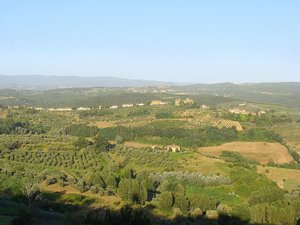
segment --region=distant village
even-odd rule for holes
[[[244,108],[248,106],[250,104],[246,102],[245,103],[241,103],[238,105],[240,108],[233,108],[229,109],[229,112],[233,114],[237,114],[250,115],[257,115],[262,116],[260,115],[266,114],[266,111],[262,110],[258,110],[257,107],[253,107],[252,105],[252,109],[249,110],[245,109],[240,109],[243,108]]]
[[[120,105],[100,106],[99,106],[95,109],[99,109],[107,108],[111,109],[124,108],[138,107],[142,107],[146,105],[154,106],[171,105],[179,106],[186,105],[192,105],[195,103],[193,99],[189,98],[182,99],[178,98],[173,102],[169,102],[156,99],[146,103],[135,103],[137,104],[128,103]],[[74,108],[70,107],[58,108],[52,108],[34,107],[27,107],[33,109],[40,111],[44,110],[49,111],[58,112],[62,112],[75,111],[73,110],[80,111],[88,111],[96,108],[86,107],[82,107]],[[205,110],[210,108],[209,106],[205,105],[201,105],[201,107],[200,108]],[[20,108],[17,106],[11,106],[8,108]]]
[[[172,102],[160,100],[156,99],[149,102],[143,103],[138,103],[134,104],[132,103],[128,103],[120,105],[100,106],[96,107],[98,108],[85,107],[71,108],[73,107],[55,108],[31,107],[26,107],[29,108],[34,109],[40,111],[44,110],[47,111],[58,112],[79,111],[88,111],[94,109],[102,109],[106,108],[113,109],[124,108],[139,107],[148,106],[146,105],[154,106],[173,105],[178,106],[191,105],[196,104],[194,100],[190,98],[180,99],[182,98],[177,98]],[[246,103],[242,103],[238,104],[238,107],[228,109],[228,112],[234,114],[254,115],[258,115],[260,116],[267,113],[263,110],[251,109],[243,109],[249,105],[249,103],[244,102]],[[201,109],[206,110],[210,109],[210,107],[204,104],[200,106]],[[8,106],[8,108],[14,108],[16,109],[20,107],[18,106]]]

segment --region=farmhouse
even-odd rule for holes
[[[181,100],[182,99],[175,99],[175,104],[176,106],[180,106]]]
[[[164,102],[160,100],[152,100],[150,103],[150,105],[165,105],[170,104],[168,102]]]
[[[258,112],[258,115],[261,116],[261,115],[266,114],[266,112],[262,110]]]
[[[194,100],[189,98],[185,98],[187,99],[183,100],[183,103],[186,104],[190,104],[190,105],[194,104]]]
[[[169,145],[165,147],[167,148],[166,149],[169,151],[176,152],[180,152],[181,151],[181,147],[178,145]]]
[[[139,103],[135,105],[139,106],[144,106],[146,104],[142,103]]]
[[[201,104],[201,109],[206,110],[210,108],[209,106],[203,104],[202,106]]]
[[[50,108],[47,110],[52,111],[59,112],[72,111],[72,108]]]
[[[91,109],[88,107],[80,107],[76,109],[79,111],[87,111]]]
[[[162,101],[158,100],[152,100],[150,103],[150,105],[161,105],[162,103]]]
[[[133,107],[133,104],[123,104],[122,107],[124,108]]]
[[[235,109],[229,109],[229,112],[233,114],[244,114],[244,115],[248,114],[255,115],[256,113],[251,112],[244,110],[242,110],[238,108],[233,108]]]
[[[114,106],[110,106],[110,109],[117,109],[119,107],[116,105],[112,105]]]

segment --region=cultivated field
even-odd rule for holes
[[[199,148],[199,152],[209,155],[217,156],[221,154],[222,151],[231,151],[238,152],[246,158],[257,161],[261,164],[267,164],[270,160],[280,164],[284,163],[288,163],[294,160],[289,154],[287,149],[282,145],[278,143],[258,142],[242,142],[238,141],[236,142],[232,142],[223,144],[219,146],[216,146]]]
[[[221,128],[236,128],[237,131],[242,131],[243,129],[241,125],[238,121],[236,121],[221,119],[213,117],[210,113],[204,112],[200,110],[187,110],[181,115],[187,117],[191,116],[194,118],[190,119],[189,118],[189,123],[194,125],[201,126],[211,126]]]

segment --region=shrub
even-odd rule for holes
[[[159,206],[163,209],[168,210],[170,210],[172,208],[173,204],[173,197],[171,193],[167,191],[163,192],[160,196]]]
[[[90,190],[92,194],[96,194],[100,191],[99,190],[97,187],[93,186],[92,187],[91,185]]]
[[[57,179],[54,177],[50,177],[52,178],[47,178],[45,182],[46,182],[46,185],[51,185],[57,183]]]
[[[173,211],[172,219],[175,220],[178,218],[182,217],[183,215],[183,214],[180,208],[174,208]]]
[[[203,214],[202,210],[200,208],[196,208],[192,211],[191,215],[196,218],[200,218]]]
[[[115,141],[117,144],[121,144],[124,143],[124,138],[118,135],[116,135]]]
[[[80,148],[85,148],[91,145],[92,143],[84,138],[85,137],[80,137],[74,142],[74,146],[79,148],[82,149]]]

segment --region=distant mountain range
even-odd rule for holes
[[[63,88],[86,87],[142,87],[147,86],[170,85],[176,85],[176,83],[170,82],[163,82],[147,80],[139,80],[129,79],[110,77],[94,77],[72,76],[54,76],[32,75],[0,75],[0,88],[27,89],[50,89]]]
[[[300,108],[300,82],[264,83],[250,83],[240,84],[228,83],[206,84],[189,84],[170,82],[165,82],[146,80],[138,80],[110,77],[97,77],[63,76],[22,75],[16,75],[12,76],[0,75],[0,95],[14,97],[21,100],[20,96],[24,96],[25,92],[20,90],[33,90],[29,93],[34,93],[37,91],[40,99],[42,94],[47,96],[50,94],[46,91],[57,93],[63,92],[62,98],[66,98],[66,94],[62,89],[71,88],[111,87],[120,88],[127,87],[172,86],[172,92],[165,94],[184,93],[191,96],[202,96],[203,94],[213,96],[224,97],[241,100],[261,103],[274,104],[291,107]],[[159,98],[151,95],[155,94],[149,88],[145,99]],[[75,89],[74,92],[70,92],[70,95],[78,96]],[[50,101],[48,98],[44,101]],[[87,99],[91,98],[87,95]],[[80,104],[82,105],[86,99]],[[15,89],[13,90],[6,90],[8,89]]]

